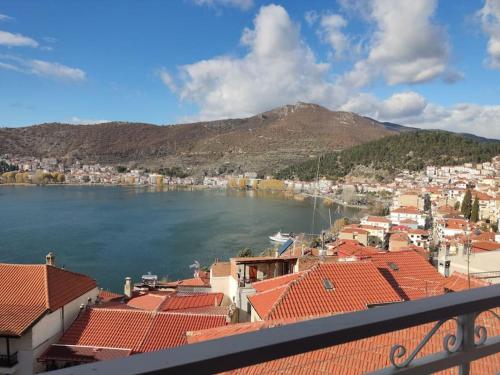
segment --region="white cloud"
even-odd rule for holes
[[[462,103],[447,107],[428,102],[423,96],[414,92],[404,92],[395,94],[384,100],[380,100],[371,94],[363,93],[354,96],[345,104],[340,109],[355,112],[382,121],[386,121],[428,129],[439,129],[457,132],[466,132],[490,138],[500,139],[500,105],[494,105],[486,106],[468,103]]]
[[[0,45],[11,47],[18,47],[22,46],[33,47],[38,47],[38,42],[31,38],[20,34],[7,32],[5,31],[0,31]]]
[[[160,79],[172,92],[176,92],[177,91],[177,87],[175,83],[173,78],[168,71],[162,68],[158,71],[158,75]]]
[[[30,66],[32,73],[37,75],[50,77],[60,79],[74,81],[82,81],[86,79],[86,73],[80,69],[76,68],[72,68],[58,63],[54,63],[40,60],[32,60],[27,64]]]
[[[4,14],[0,14],[0,22],[3,21],[8,21],[13,20],[13,18],[9,16]]]
[[[312,10],[311,11],[307,11],[304,16],[304,17],[306,21],[310,26],[314,24],[319,18],[319,14],[316,11]]]
[[[251,115],[287,103],[293,103],[300,100],[335,106],[345,100],[346,93],[328,79],[329,64],[318,63],[309,47],[301,40],[299,26],[291,21],[285,9],[281,6],[269,5],[261,8],[254,20],[254,27],[243,31],[241,43],[248,48],[248,53],[242,58],[223,56],[198,62],[180,67],[180,81],[176,89],[181,98],[196,103],[200,109],[199,118],[204,119],[212,119]],[[160,77],[167,85],[171,87],[171,76]]]
[[[478,14],[480,17],[483,29],[489,38],[487,47],[487,51],[489,56],[488,63],[492,68],[500,69],[500,0],[486,0],[484,7],[480,10]]]
[[[83,119],[75,116],[74,116],[68,121],[70,124],[81,125],[92,125],[96,124],[112,122],[108,120]]]
[[[330,45],[333,49],[335,58],[339,59],[343,58],[346,52],[350,47],[350,42],[348,36],[341,31],[347,26],[347,22],[341,15],[337,14],[325,14],[321,16],[319,34],[322,40]]]
[[[194,0],[194,3],[198,5],[205,5],[214,7],[215,6],[226,6],[235,7],[239,8],[243,10],[247,10],[251,8],[254,4],[254,0]]]
[[[382,0],[360,0],[364,5],[369,7],[368,19],[376,26],[369,45],[368,57],[357,62],[352,71],[345,76],[345,84],[349,84],[359,87],[365,86],[377,77],[382,76],[389,85],[424,82],[445,74],[450,77],[447,66],[450,53],[450,48],[445,30],[431,21],[437,5],[437,0],[404,1]],[[359,1],[346,6],[355,6]],[[452,78],[458,78],[459,74],[455,74]]]
[[[86,73],[81,69],[69,67],[65,65],[58,63],[39,60],[34,60],[26,59],[11,55],[0,55],[0,68],[11,70],[27,74],[32,74],[44,77],[68,81],[84,81],[86,78]]]

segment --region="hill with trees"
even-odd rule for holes
[[[337,152],[327,153],[320,157],[319,170],[319,176],[337,180],[343,178],[360,166],[367,167],[375,171],[379,180],[389,177],[402,170],[419,171],[430,165],[440,166],[449,165],[457,165],[469,162],[476,163],[488,161],[493,157],[500,154],[500,141],[485,142],[465,136],[443,131],[421,131],[407,132],[373,141]],[[290,166],[279,171],[275,177],[282,179],[290,179],[311,180],[315,178],[318,170],[318,158],[313,158],[301,163]]]

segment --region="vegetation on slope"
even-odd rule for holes
[[[366,166],[378,171],[386,171],[392,175],[396,172],[405,169],[413,171],[419,171],[429,165],[441,166],[448,165],[456,165],[471,162],[476,163],[488,161],[493,157],[500,154],[500,142],[482,142],[444,131],[418,131],[388,137],[360,145],[338,152],[328,153],[322,156],[319,168],[319,175],[335,180],[346,176],[354,169],[359,166]],[[282,179],[292,179],[313,180],[316,176],[319,159],[315,158],[280,170],[275,177]]]

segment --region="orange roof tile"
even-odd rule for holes
[[[0,264],[0,312],[3,316],[0,320],[0,334],[20,336],[46,312],[54,311],[96,287],[96,282],[87,276],[50,266],[43,265]]]
[[[443,293],[442,285],[444,278],[429,262],[416,252],[412,251],[401,251],[399,252],[390,252],[375,254],[370,259],[382,274],[404,300],[411,300],[428,296],[437,295]]]
[[[378,216],[370,216],[365,220],[371,222],[385,223],[389,224],[390,222],[390,220],[384,217]]]
[[[126,357],[130,355],[132,351],[129,349],[120,349],[100,348],[76,346],[58,345],[53,345],[42,355],[41,360],[70,361],[72,362],[87,363],[103,360],[108,360]]]
[[[285,285],[301,276],[304,272],[296,272],[298,273],[293,273],[281,276],[276,277],[261,281],[255,282],[251,286],[258,292],[260,292],[278,287]]]
[[[165,300],[166,296],[152,293],[145,293],[147,294],[140,295],[131,299],[127,302],[127,306],[137,309],[144,310],[152,311],[157,310],[160,306]]]
[[[219,306],[222,301],[224,296],[223,293],[205,293],[201,294],[196,293],[191,295],[185,295],[173,294],[167,297],[163,303],[158,308],[162,311],[168,311],[202,307],[215,306]]]
[[[108,290],[101,289],[99,292],[98,296],[99,300],[103,303],[105,303],[118,300],[118,301],[124,298],[124,295],[115,293]]]
[[[469,283],[467,275],[455,271],[450,277],[446,278],[443,283],[443,287],[448,290],[456,292],[469,289]],[[490,285],[488,282],[471,276],[470,279],[470,287],[473,288],[484,287]]]
[[[491,251],[500,250],[500,243],[488,241],[473,241],[472,246],[472,251],[474,252],[478,252]]]
[[[406,207],[401,207],[391,210],[391,213],[396,213],[415,214],[422,214],[424,213],[417,208],[413,206],[408,206]]]
[[[366,309],[368,305],[382,303],[397,302],[401,300],[389,283],[385,280],[373,264],[366,262],[339,262],[337,263],[325,263],[319,264],[304,272],[302,276],[285,286],[269,290],[249,297],[250,302],[262,319],[274,319],[293,318],[316,315],[340,313]],[[325,289],[325,279],[330,282],[332,289]]]

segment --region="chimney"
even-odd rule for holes
[[[130,299],[132,296],[132,292],[133,288],[132,281],[131,277],[126,277],[125,280],[124,291],[124,295],[128,298]]]
[[[46,256],[46,265],[54,266],[55,268],[55,255],[51,252],[49,252]]]

